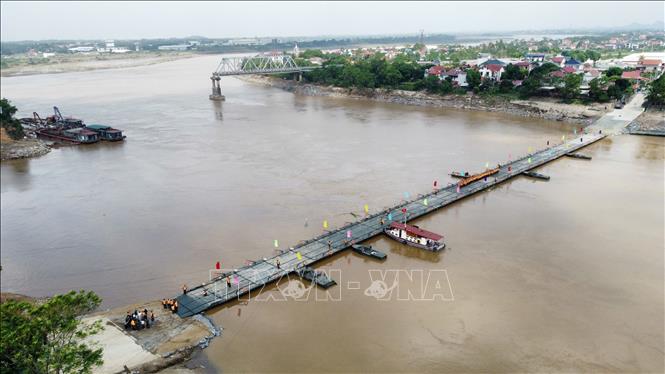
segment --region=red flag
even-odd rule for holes
[[[221,269],[221,265],[219,261],[217,261],[215,267],[217,270]]]
[[[407,209],[406,208],[402,208],[402,212],[405,213],[407,212]]]

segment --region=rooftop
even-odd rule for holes
[[[437,241],[443,238],[443,236],[426,230],[421,229],[415,226],[400,223],[396,222],[391,222],[391,228],[395,228],[399,229],[404,230],[408,233],[419,237],[423,237],[432,240]]]

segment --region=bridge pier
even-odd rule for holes
[[[218,76],[213,75],[210,79],[211,79],[212,85],[212,93],[209,97],[210,100],[217,101],[223,101],[225,100],[225,96],[221,94],[221,90],[220,79],[222,79]]]

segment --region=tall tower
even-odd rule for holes
[[[294,56],[297,57],[299,56],[299,48],[297,44],[297,42],[294,47],[293,52]]]
[[[424,44],[424,30],[422,29],[420,29],[420,35],[419,42],[420,44]]]

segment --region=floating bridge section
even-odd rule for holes
[[[351,240],[357,243],[382,233],[391,224],[387,217],[390,213],[393,221],[409,221],[444,207],[464,198],[535,169],[544,164],[576,151],[605,137],[605,135],[587,134],[575,139],[531,154],[499,166],[499,171],[484,179],[478,180],[458,188],[459,184],[451,184],[446,187],[419,196],[415,199],[403,202],[390,208],[368,216],[358,221],[327,232],[299,244],[288,251],[263,259],[259,259],[251,264],[230,272],[219,275],[210,281],[188,291],[188,293],[177,297],[179,304],[178,314],[182,317],[192,316],[208,309],[236,299],[252,290],[259,289],[266,285],[303,266],[307,266],[334,255],[350,247]],[[232,279],[231,286],[227,287],[227,276]],[[280,268],[276,267],[278,258],[280,263]],[[406,217],[402,210],[406,207]],[[350,231],[351,239],[347,237]]]

